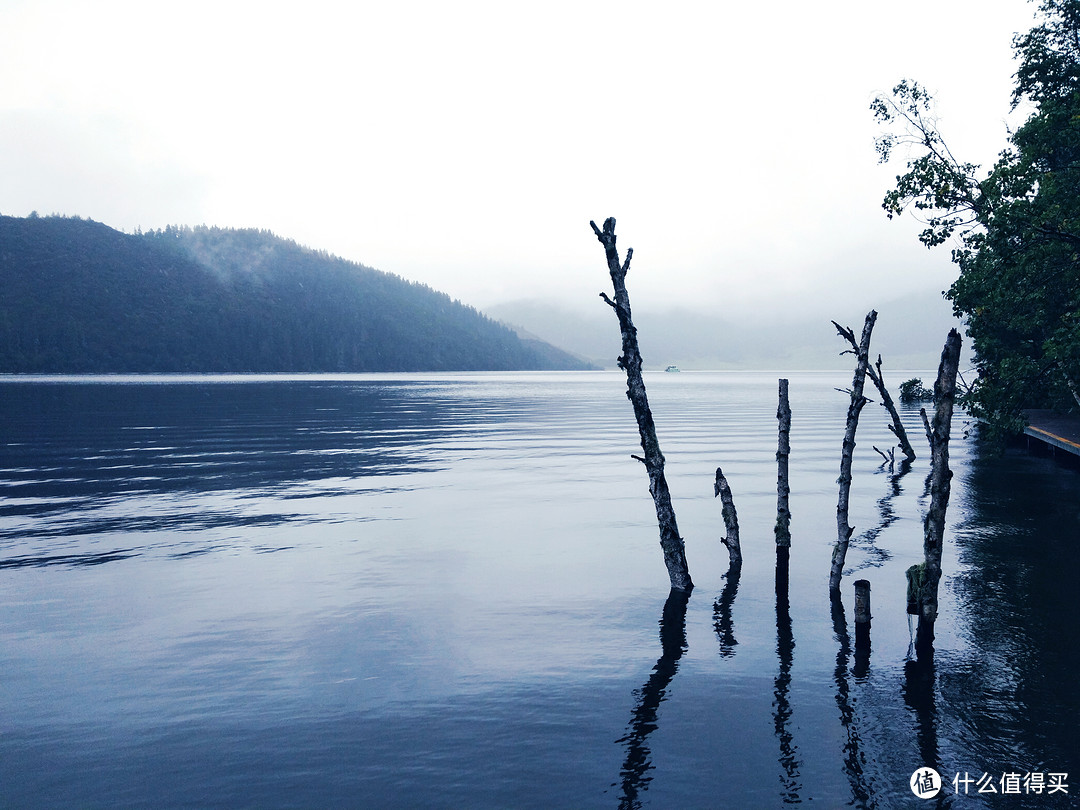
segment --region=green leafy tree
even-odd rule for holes
[[[899,388],[899,397],[902,403],[908,404],[931,400],[933,399],[933,391],[924,387],[920,378],[911,378],[902,383]]]
[[[992,434],[1001,435],[1021,428],[1023,409],[1034,407],[1073,409],[1080,405],[1080,158],[1080,0],[1042,0],[1039,25],[1013,40],[1018,62],[1012,107],[1031,106],[1031,116],[1009,137],[1009,142],[989,172],[955,158],[937,126],[932,98],[919,83],[903,81],[888,96],[875,99],[871,108],[884,133],[876,140],[880,158],[887,162],[900,147],[908,150],[907,168],[884,198],[883,207],[890,217],[910,209],[926,224],[919,239],[930,248],[952,241],[952,256],[960,275],[947,293],[957,315],[964,318],[975,349],[977,372],[965,403],[989,424]]]

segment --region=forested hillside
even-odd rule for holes
[[[520,339],[514,332],[442,293],[388,274],[299,246],[265,231],[176,228],[131,235],[92,221],[62,217],[0,218],[0,372],[334,372],[582,368],[585,363],[548,345]]]

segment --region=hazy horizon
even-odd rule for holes
[[[902,8],[839,0],[810,5],[787,0],[764,13],[749,7],[692,2],[664,6],[559,3],[529,9],[480,0],[449,6],[432,2],[343,4],[314,0],[300,10],[273,3],[192,1],[181,13],[128,0],[83,4],[67,0],[9,0],[0,13],[0,213],[78,214],[129,232],[175,225],[254,227],[432,287],[481,309],[520,298],[550,298],[564,305],[593,298],[607,283],[603,254],[588,221],[617,217],[620,249],[635,249],[629,284],[639,304],[759,307],[779,295],[806,305],[945,289],[956,275],[946,249],[929,252],[917,242],[918,224],[908,217],[889,222],[879,201],[902,165],[877,165],[870,101],[906,76],[922,81],[937,95],[942,128],[961,157],[988,165],[1006,143],[1013,72],[1011,37],[1032,26],[1034,7],[1023,0],[999,4],[918,0]]]
[[[860,333],[866,314],[873,308],[878,314],[871,347],[872,358],[882,355],[887,381],[894,387],[903,380],[895,377],[896,371],[934,372],[949,328],[963,329],[962,323],[952,315],[950,303],[931,291],[894,298],[881,297],[869,302],[847,302],[835,307],[805,307],[796,313],[776,308],[741,309],[737,308],[681,307],[632,303],[646,369],[657,370],[673,364],[684,370],[751,370],[755,369],[824,370],[848,369],[853,364],[844,344],[831,322],[835,321]],[[608,307],[598,297],[593,305],[581,301],[567,307],[554,300],[524,299],[487,308],[484,313],[602,366],[612,369],[621,350],[619,328]],[[971,346],[965,344],[962,369],[967,370]]]

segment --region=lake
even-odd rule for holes
[[[917,409],[902,412],[919,457],[908,472],[891,471],[873,449],[893,446],[884,409],[866,405],[857,436],[850,522],[855,527],[838,615],[826,587],[836,527],[837,474],[851,375],[832,373],[653,373],[646,379],[695,590],[688,599],[670,598],[654,512],[624,378],[620,372],[429,375],[0,378],[0,807],[736,807],[1068,807],[1080,792],[1080,611],[1080,473],[1049,457],[981,453],[962,414],[953,423],[952,489],[934,662],[915,662],[905,600],[906,567],[921,560],[929,455]],[[777,376],[790,378],[792,551],[788,592],[778,595],[775,580]],[[713,471],[721,465],[735,494],[745,559],[739,578],[730,577]],[[873,649],[867,661],[853,652],[853,581],[871,581]],[[937,769],[946,785],[934,801],[916,799],[909,780],[925,767]],[[889,382],[934,375],[885,371]]]

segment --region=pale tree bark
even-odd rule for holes
[[[789,477],[790,431],[792,414],[789,403],[789,381],[781,378],[778,382],[778,449],[776,455],[778,471],[777,476],[777,520],[774,531],[778,555],[786,553],[791,544],[790,525],[791,516],[789,499],[790,493]]]
[[[862,395],[867,374],[870,339],[877,313],[872,309],[866,317],[861,338],[855,351],[857,362],[852,384],[840,465],[838,506],[837,511],[837,542],[833,550],[829,584],[830,590],[835,593],[839,592],[849,541],[854,530],[848,523],[850,488],[852,477],[851,471],[856,431],[860,413],[868,400]]]
[[[945,343],[934,388],[934,416],[932,421],[928,419],[925,408],[921,412],[931,450],[930,506],[924,522],[924,570],[918,573],[917,605],[919,618],[916,639],[916,649],[920,655],[931,654],[935,623],[938,613],[938,589],[941,576],[941,564],[946,513],[950,495],[952,472],[949,467],[949,444],[962,337],[952,328]]]
[[[638,345],[637,331],[632,321],[630,303],[625,280],[633,253],[632,248],[627,250],[625,261],[621,263],[616,246],[615,218],[607,218],[601,231],[593,221],[589,223],[604,249],[614,290],[614,300],[604,293],[599,293],[605,302],[613,308],[617,316],[622,336],[622,354],[618,359],[618,365],[625,371],[627,378],[627,396],[632,404],[640,435],[643,457],[633,456],[644,463],[649,479],[649,489],[654,501],[660,533],[660,542],[672,589],[689,592],[693,587],[685,556],[685,544],[679,533],[664,470],[665,460],[660,448],[642,374],[642,360]]]
[[[893,400],[883,379],[881,354],[879,354],[875,366],[867,365],[866,373],[874,384],[882,399],[882,406],[886,408],[892,420],[889,429],[897,439],[901,450],[909,462],[916,460],[916,455],[910,442]],[[851,329],[842,327],[833,320],[833,324],[841,336],[848,340],[854,352],[858,352],[859,346]]]
[[[721,541],[727,548],[729,552],[729,564],[733,566],[741,563],[742,559],[738,520],[730,487],[720,467],[717,467],[715,474],[714,491],[714,497],[719,496],[722,504],[722,516],[726,530],[726,536]]]
[[[1058,367],[1064,379],[1071,394],[1079,407],[1080,405],[1080,391],[1072,378],[1067,372],[1063,364],[1059,362]]]

